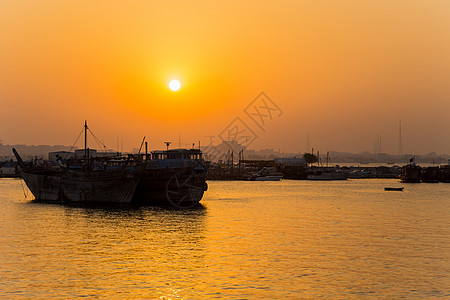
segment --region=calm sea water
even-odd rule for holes
[[[450,297],[450,184],[404,184],[404,192],[385,192],[383,188],[403,186],[397,180],[371,179],[333,182],[290,181],[272,182],[238,182],[212,181],[199,209],[181,210],[147,207],[131,208],[79,207],[29,202],[31,197],[20,179],[0,179],[0,299],[70,299],[77,298],[126,299],[209,299],[213,298],[236,299],[371,299],[437,299]]]

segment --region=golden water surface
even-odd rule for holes
[[[240,182],[210,181],[200,208],[188,210],[147,207],[83,207],[30,202],[32,197],[19,179],[0,179],[0,299],[72,299],[76,298],[127,299],[209,299],[213,298],[234,299],[400,299],[437,299],[450,297],[450,184],[404,184],[404,192],[385,192],[384,187],[403,186],[396,180],[374,179],[331,182],[290,181],[270,182]]]

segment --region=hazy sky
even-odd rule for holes
[[[163,141],[172,141],[177,147],[180,136],[183,146],[200,140],[203,146],[210,142],[210,135],[216,144],[235,130],[241,140],[252,140],[251,149],[273,148],[292,152],[306,150],[307,134],[310,146],[321,151],[373,151],[375,141],[380,134],[382,152],[396,153],[398,148],[399,119],[402,120],[403,152],[420,154],[429,152],[450,153],[450,0],[423,0],[260,1],[37,1],[1,0],[0,5],[0,136],[4,144],[73,144],[86,119],[95,134],[114,150],[122,143],[125,151],[138,148],[143,136],[147,136],[150,148],[164,148]],[[170,79],[178,79],[182,86],[176,93],[168,89]],[[258,96],[262,91],[268,97],[265,108]]]

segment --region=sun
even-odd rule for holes
[[[174,91],[178,91],[180,89],[181,85],[179,81],[175,79],[169,82],[169,86],[170,90]]]

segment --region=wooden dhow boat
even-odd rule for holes
[[[160,151],[154,151],[149,155],[146,150],[145,154],[118,156],[89,157],[90,152],[87,146],[87,122],[85,122],[85,154],[83,158],[64,161],[60,161],[56,164],[48,165],[36,163],[25,164],[15,148],[13,152],[18,162],[20,174],[37,201],[121,203],[136,203],[142,205],[170,205],[180,208],[188,208],[198,205],[207,189],[206,177],[209,165],[203,160],[201,149],[175,149]]]
[[[99,158],[89,157],[90,150],[87,147],[87,132],[88,128],[86,120],[84,127],[85,135],[85,154],[83,158],[76,160],[70,160],[63,163],[59,160],[57,165],[51,164],[40,163],[36,161],[29,164],[25,164],[18,152],[13,148],[13,152],[18,162],[18,172],[37,201],[80,202],[131,203],[135,190],[139,182],[139,175],[142,171],[145,165],[135,165],[131,170],[123,167],[106,168],[106,164],[109,158]]]

